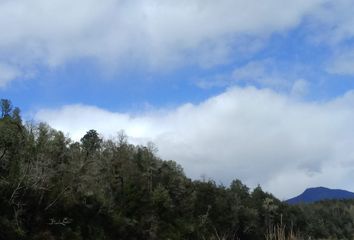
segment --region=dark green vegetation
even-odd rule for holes
[[[45,124],[24,124],[21,119],[19,108],[13,108],[9,101],[1,100],[0,132],[0,240],[17,240],[26,239],[41,240],[64,239],[74,240],[85,239],[99,240],[108,239],[250,239],[296,239],[308,239],[308,235],[315,239],[353,239],[354,201],[333,201],[300,206],[288,206],[258,187],[251,191],[237,179],[228,186],[217,185],[213,180],[193,181],[185,176],[181,167],[173,161],[163,161],[156,156],[156,149],[151,145],[138,147],[128,143],[124,134],[119,134],[116,140],[103,140],[95,130],[88,131],[79,142],[75,142],[64,136],[62,132],[54,130]]]

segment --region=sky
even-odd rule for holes
[[[174,160],[183,166],[186,175],[194,179],[205,177],[214,179],[216,183],[227,185],[235,178],[252,187],[259,185],[283,200],[301,193],[307,187],[323,186],[354,191],[352,179],[354,168],[354,22],[353,0],[269,0],[260,2],[256,0],[75,0],[0,0],[0,97],[9,99],[22,110],[23,119],[30,121],[45,122],[78,141],[89,129],[96,129],[105,138],[112,138],[123,129],[133,143],[155,142],[160,158]]]

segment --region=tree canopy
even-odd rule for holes
[[[121,239],[256,239],[306,239],[310,237],[317,239],[352,239],[354,231],[354,200],[323,202],[307,205],[290,206],[276,199],[272,194],[264,192],[260,186],[252,190],[236,178],[228,187],[216,184],[213,180],[192,180],[185,175],[181,166],[173,161],[165,161],[159,158],[153,145],[144,146],[130,144],[124,134],[120,131],[117,140],[104,139],[94,130],[89,130],[78,143],[44,123],[23,123],[18,108],[14,108],[9,100],[1,100],[0,137],[0,239],[12,240],[31,239],[35,240],[66,239],[80,240]]]

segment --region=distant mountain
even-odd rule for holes
[[[347,191],[338,189],[331,189],[323,187],[317,187],[315,188],[310,188],[306,189],[303,193],[296,197],[295,197],[285,201],[290,204],[306,203],[310,203],[322,200],[344,199],[354,199],[354,193],[352,192]]]

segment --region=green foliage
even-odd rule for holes
[[[352,239],[354,231],[354,201],[340,201],[322,202],[310,205],[290,206],[263,191],[259,185],[252,191],[239,180],[233,180],[229,187],[218,185],[213,180],[193,181],[186,177],[181,166],[173,161],[163,161],[156,156],[156,148],[151,143],[146,146],[136,146],[129,143],[126,136],[121,132],[116,139],[103,140],[95,130],[90,130],[82,137],[80,142],[73,141],[44,123],[23,125],[18,107],[14,108],[9,100],[1,100],[0,137],[0,239],[15,240],[27,239],[31,240],[70,239],[74,240],[153,239],[221,239],[225,240],[240,239],[278,239],[274,233],[278,231],[283,239],[293,239],[295,235],[307,239]]]
[[[12,111],[12,104],[10,100],[6,99],[1,99],[1,118],[4,118],[9,117]]]
[[[84,150],[87,154],[92,153],[98,150],[100,147],[102,140],[103,139],[100,139],[98,134],[96,130],[89,130],[81,139],[81,143]]]

